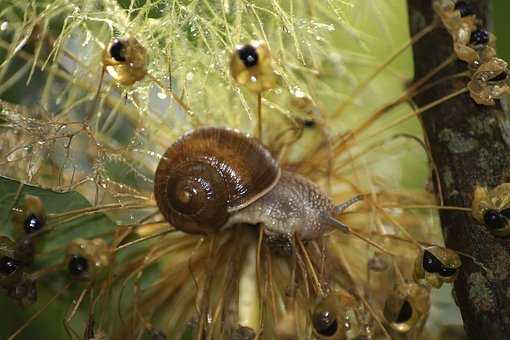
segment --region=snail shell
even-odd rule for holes
[[[157,168],[155,178],[155,196],[159,209],[166,219],[177,229],[190,233],[212,233],[225,225],[231,214],[249,205],[269,192],[277,184],[281,172],[277,162],[263,145],[256,140],[233,130],[214,128],[200,128],[184,135],[167,150]]]

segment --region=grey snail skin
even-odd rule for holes
[[[320,188],[303,176],[280,168],[268,149],[257,140],[234,130],[218,128],[199,128],[184,135],[166,150],[156,170],[154,193],[159,209],[168,222],[177,229],[188,233],[199,234],[209,234],[238,223],[263,224],[265,234],[281,237],[296,235],[303,240],[314,239],[335,228],[348,232],[349,228],[334,218],[353,204],[361,200],[362,196],[357,196],[341,205],[336,206]]]

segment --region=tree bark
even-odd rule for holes
[[[431,155],[436,165],[440,188],[444,205],[452,206],[471,207],[474,188],[476,184],[492,187],[509,180],[510,171],[510,122],[505,101],[491,107],[477,105],[466,93],[423,113],[421,117],[425,135],[430,146]],[[466,332],[469,339],[510,339],[510,239],[493,237],[484,226],[476,223],[469,213],[446,211],[440,211],[440,218],[446,247],[472,255],[487,267],[487,272],[464,256],[462,268],[454,285],[454,297],[460,308]],[[453,54],[452,38],[444,28],[440,26],[413,46],[416,81]],[[430,0],[408,0],[408,6],[411,34],[415,34],[433,21],[435,17]],[[468,80],[464,77],[444,81],[416,96],[414,100],[420,107],[465,86]],[[477,16],[488,30],[490,0],[470,0]],[[467,64],[458,60],[434,77],[435,80],[467,70]]]

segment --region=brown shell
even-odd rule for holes
[[[201,128],[187,133],[174,143],[165,153],[156,170],[155,183],[155,197],[160,210],[167,220],[178,229],[192,233],[203,233],[215,231],[226,223],[229,214],[248,205],[264,195],[273,188],[280,176],[280,167],[269,151],[257,140],[234,130],[215,128]],[[168,181],[174,176],[186,175],[198,177],[197,170],[207,172],[216,172],[204,174],[204,178],[208,178],[214,185],[213,191],[217,201],[208,205],[206,211],[200,211],[201,216],[180,213],[173,208],[169,198],[171,193],[167,192]]]

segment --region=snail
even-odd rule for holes
[[[237,223],[262,224],[266,235],[279,237],[297,235],[304,240],[316,238],[335,228],[356,234],[347,226],[336,219],[336,215],[362,199],[361,194],[339,205],[335,205],[319,187],[301,175],[281,169],[269,150],[258,140],[234,130],[208,127],[194,130],[184,135],[166,150],[156,170],[154,191],[157,204],[165,219],[175,228],[188,233],[201,234],[213,233]]]

